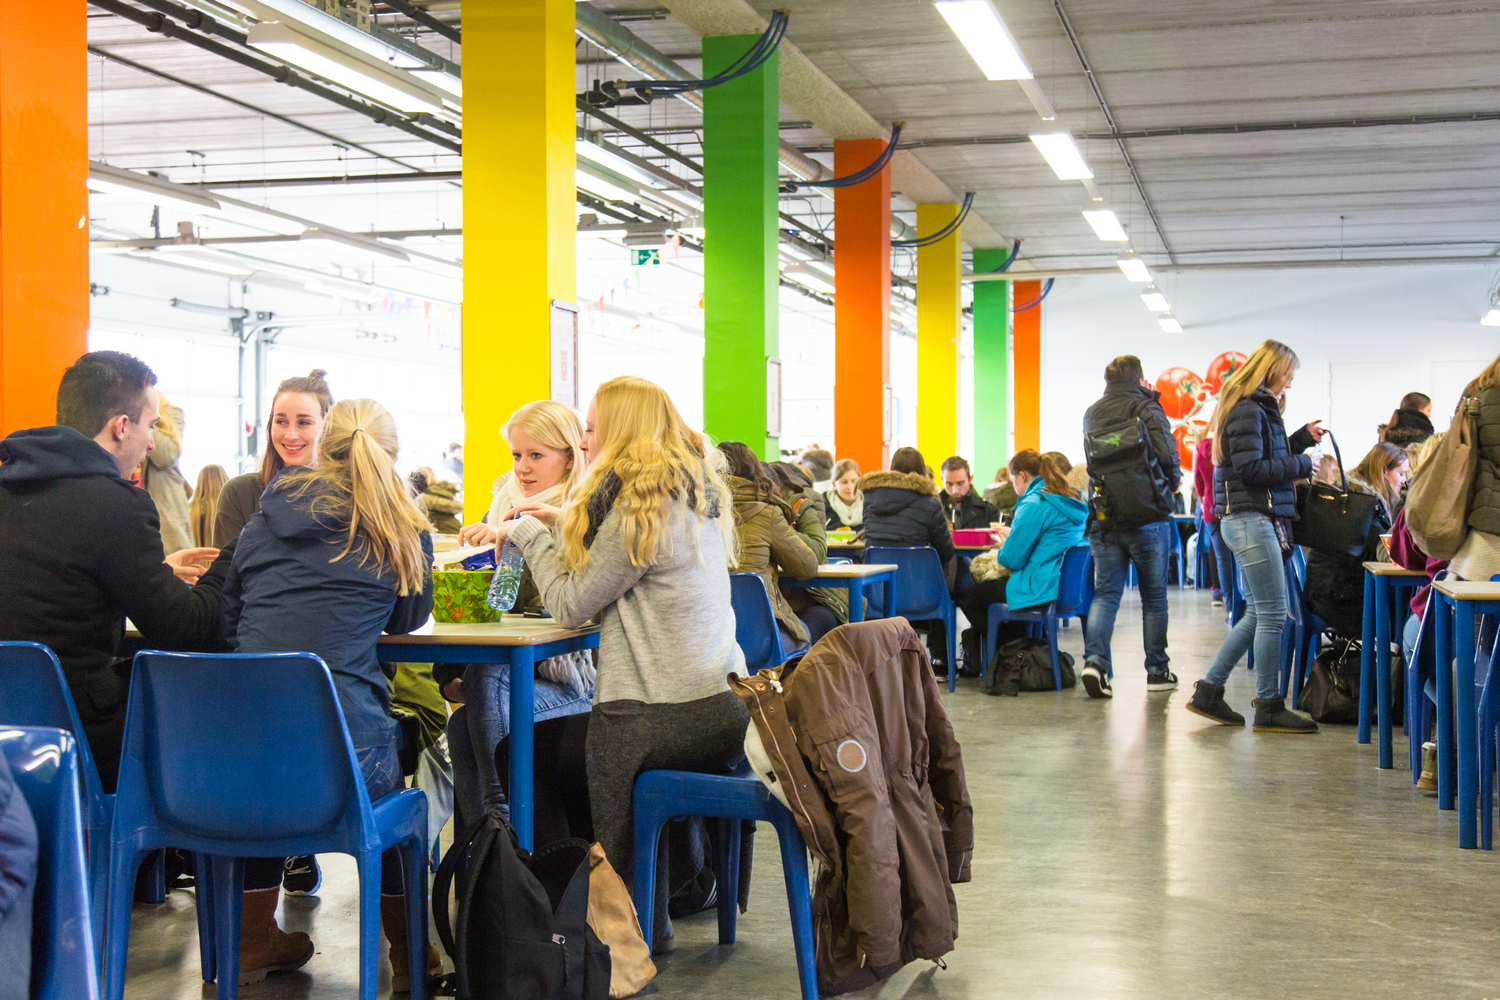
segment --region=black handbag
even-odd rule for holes
[[[1322,651],[1311,664],[1310,675],[1301,692],[1297,707],[1308,714],[1319,724],[1352,724],[1358,721],[1361,647],[1358,643],[1346,640],[1336,640],[1333,646]]]
[[[1342,555],[1359,558],[1365,553],[1371,525],[1379,505],[1379,498],[1371,494],[1350,492],[1338,445],[1329,433],[1338,463],[1340,482],[1338,486],[1320,483],[1301,484],[1296,487],[1296,500],[1298,519],[1293,526],[1293,540],[1298,545],[1333,555]]]

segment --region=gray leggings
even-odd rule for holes
[[[633,791],[636,778],[647,770],[666,769],[726,774],[744,758],[743,744],[750,717],[740,696],[727,690],[719,694],[686,703],[653,704],[624,700],[595,705],[591,713],[586,745],[588,781],[595,835],[627,887],[633,888]],[[653,942],[671,933],[667,913],[667,865],[658,862]]]

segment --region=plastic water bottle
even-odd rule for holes
[[[496,568],[487,597],[487,602],[491,608],[504,612],[512,610],[518,594],[522,572],[524,568],[524,559],[518,548],[511,539],[507,539],[496,561]]]

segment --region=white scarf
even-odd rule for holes
[[[525,502],[535,502],[560,507],[566,498],[567,490],[566,482],[560,483],[530,497],[525,497],[513,471],[496,479],[492,487],[493,499],[485,522],[495,526],[507,512]]]
[[[861,525],[863,521],[863,507],[864,497],[862,492],[857,492],[856,500],[852,505],[845,502],[839,494],[836,489],[831,489],[825,495],[827,501],[838,516],[843,524],[850,527]]]

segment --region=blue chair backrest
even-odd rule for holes
[[[1059,591],[1055,604],[1055,612],[1062,617],[1070,617],[1086,606],[1091,598],[1091,584],[1093,572],[1093,562],[1090,547],[1086,544],[1072,546],[1065,551],[1060,569]]]
[[[31,642],[0,642],[0,724],[58,728],[75,736],[81,782],[93,816],[103,815],[104,795],[96,767],[60,663],[53,651],[45,645]]]
[[[41,1000],[97,1000],[99,993],[84,849],[84,829],[79,807],[79,766],[78,743],[66,730],[50,727],[0,727],[0,749],[36,823],[39,845],[38,874],[33,903],[31,997]]]
[[[366,829],[374,829],[373,815],[330,672],[321,659],[310,653],[246,654],[190,654],[144,651],[136,655],[130,692],[115,821],[116,836],[140,822],[175,834],[171,841],[192,850],[194,839],[275,842],[334,835],[341,829],[352,836],[363,812]],[[295,850],[268,850],[268,854],[297,854]]]
[[[892,616],[920,620],[940,617],[948,599],[947,583],[942,563],[936,550],[929,546],[917,547],[867,547],[864,554],[865,565],[892,564],[898,566],[893,583]]]
[[[786,659],[777,623],[765,583],[756,573],[731,573],[731,600],[736,619],[736,639],[744,654],[748,672],[753,675],[760,670],[780,666]]]

